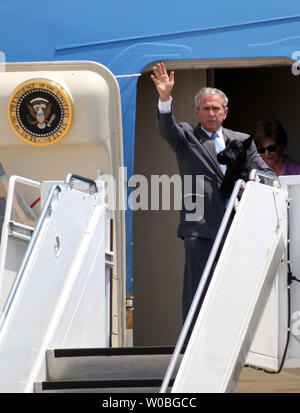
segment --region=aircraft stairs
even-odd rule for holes
[[[279,181],[259,171],[254,171],[248,184],[238,180],[231,197],[225,215],[189,313],[175,348],[169,347],[147,347],[115,348],[109,347],[108,326],[109,301],[105,293],[108,289],[104,281],[97,287],[106,306],[96,309],[100,301],[89,303],[91,292],[97,283],[91,274],[91,285],[87,287],[81,273],[82,261],[76,248],[70,256],[71,279],[66,278],[57,288],[52,279],[46,290],[36,277],[38,291],[41,297],[33,300],[31,307],[26,302],[26,288],[31,288],[29,274],[26,283],[20,279],[17,284],[13,282],[14,298],[5,303],[6,318],[0,320],[0,363],[4,368],[0,370],[0,391],[11,391],[44,393],[65,392],[162,392],[186,393],[191,392],[234,392],[238,378],[245,363],[271,291],[276,275],[287,268],[287,237],[288,191],[280,186]],[[21,337],[17,332],[24,323],[24,310],[30,308],[27,319],[36,315],[39,303],[47,299],[48,288],[53,288],[58,297],[52,300],[45,310],[41,307],[44,329],[21,347],[25,347],[25,354],[20,354],[20,345],[16,344]],[[188,344],[184,347],[185,339],[224,234],[234,209],[235,213],[208,289]],[[20,377],[10,377],[18,362],[12,362],[14,349],[18,358],[23,357],[23,371]],[[95,231],[84,231],[90,234],[89,242],[85,241],[85,252],[87,256],[92,253]],[[105,248],[97,249],[101,266],[107,267]],[[93,228],[98,230],[105,225],[105,220],[99,218],[99,222],[95,219]],[[38,244],[39,250],[51,228],[51,223]],[[80,248],[86,235],[79,231]],[[42,330],[41,325],[35,322],[30,328]],[[94,268],[95,260],[91,254],[88,262]],[[243,195],[237,204],[237,196],[243,186]],[[74,256],[79,261],[74,274]],[[63,289],[66,293],[64,300],[58,288]],[[9,386],[14,379],[17,383],[14,388]],[[56,230],[55,225],[51,240],[55,239]],[[30,271],[34,272],[34,266],[31,261]],[[91,211],[100,202],[91,205]],[[74,222],[74,217],[70,217],[70,225]],[[81,214],[88,213],[83,207]],[[56,242],[56,251],[61,247]],[[17,293],[21,287],[23,294]],[[12,356],[5,358],[11,352]]]
[[[121,348],[67,349],[48,350],[46,358],[47,368],[47,374],[46,381],[35,383],[34,388],[35,393],[58,393],[71,392],[124,393],[158,393],[174,350],[174,347],[125,347]],[[170,383],[174,381],[175,375],[183,355],[181,354],[179,358]],[[168,386],[168,392],[172,388]]]

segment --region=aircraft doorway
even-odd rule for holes
[[[176,235],[180,211],[162,211],[140,210],[133,212],[133,287],[134,305],[133,328],[133,342],[135,346],[175,345],[182,325],[181,316],[181,301],[184,260],[183,242]],[[238,67],[207,69],[197,68],[175,69],[174,110],[177,121],[196,122],[193,113],[193,95],[203,86],[214,86],[224,91],[229,96],[229,114],[223,126],[231,129],[245,132],[251,134],[256,122],[263,117],[275,117],[282,122],[288,133],[288,140],[287,154],[300,162],[300,148],[297,142],[297,135],[300,128],[300,120],[297,115],[299,79],[291,73],[291,65],[243,68]],[[144,72],[138,81],[135,142],[135,161],[134,174],[142,174],[150,181],[151,175],[173,175],[178,173],[175,155],[169,147],[158,134],[156,115],[158,97],[150,76],[150,71]]]

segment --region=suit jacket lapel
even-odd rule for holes
[[[227,144],[231,139],[230,134],[229,134],[227,129],[223,128],[222,129],[223,135],[225,143],[226,146]]]
[[[203,129],[202,129],[200,124],[198,124],[198,125],[195,129],[195,134],[199,141],[201,145],[204,149],[206,153],[209,157],[220,178],[223,179],[223,173],[219,163],[217,159],[217,155],[214,141],[207,135]]]

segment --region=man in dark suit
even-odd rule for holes
[[[185,265],[182,307],[184,320],[186,317],[204,269],[225,211],[225,201],[221,195],[220,188],[224,174],[224,167],[218,163],[217,153],[225,147],[227,141],[234,139],[245,140],[249,135],[223,128],[222,125],[227,116],[228,110],[228,99],[222,91],[214,88],[203,88],[195,95],[195,114],[200,123],[196,126],[183,122],[177,124],[172,112],[172,98],[171,93],[174,86],[174,72],[167,73],[164,63],[158,63],[154,68],[151,77],[154,82],[159,95],[158,115],[160,135],[168,142],[175,153],[182,181],[188,176],[192,176],[192,186],[188,190],[183,186],[183,205],[180,214],[180,223],[178,229],[178,236],[184,240],[185,252]],[[258,169],[272,172],[257,152],[253,142],[249,150],[249,155]],[[204,198],[202,214],[194,214],[194,219],[189,209],[192,204],[201,201],[201,194]],[[197,195],[197,180],[201,176],[203,185],[198,186],[203,193]],[[193,199],[185,202],[191,194]]]

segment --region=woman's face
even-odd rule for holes
[[[260,154],[265,162],[269,165],[276,165],[276,163],[281,161],[282,159],[282,147],[280,144],[276,144],[275,140],[271,138],[265,138],[263,142],[263,144],[258,146],[257,149]],[[264,148],[265,150],[266,151],[262,152]]]

